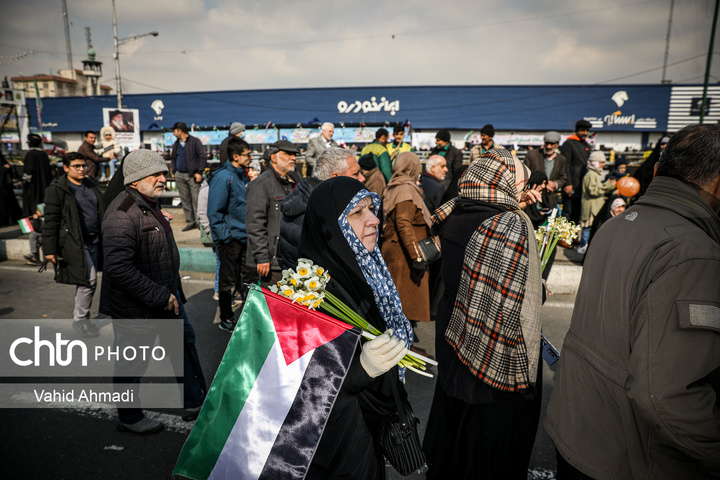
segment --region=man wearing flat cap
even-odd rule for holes
[[[247,192],[247,217],[246,224],[248,240],[248,253],[247,262],[250,268],[254,265],[264,287],[276,283],[281,277],[281,268],[276,257],[277,246],[279,239],[282,214],[280,207],[286,196],[290,194],[300,181],[299,175],[295,172],[296,156],[299,152],[296,146],[287,140],[281,140],[269,146],[264,155],[269,161],[268,169],[248,185]]]
[[[239,122],[233,122],[230,127],[228,136],[221,143],[219,150],[219,160],[224,164],[230,158],[228,154],[228,143],[231,138],[238,138],[242,139],[244,136],[246,128],[245,125]]]
[[[549,131],[544,136],[544,144],[542,148],[537,148],[530,151],[525,158],[524,162],[529,168],[531,172],[538,171],[544,172],[548,178],[547,189],[550,194],[549,199],[548,208],[555,208],[557,205],[557,192],[563,189],[566,183],[566,159],[558,150],[561,135],[555,131]]]
[[[480,131],[481,143],[472,148],[470,154],[470,163],[488,151],[494,149],[504,149],[503,145],[496,144],[493,139],[495,135],[495,130],[493,124],[485,124]]]
[[[147,344],[145,336],[151,334],[153,343],[157,332],[129,330],[115,319],[176,319],[183,323],[184,345],[184,405],[186,409],[184,419],[195,419],[204,398],[205,385],[195,345],[195,334],[183,305],[184,300],[179,272],[179,252],[169,223],[160,209],[159,199],[165,187],[168,169],[164,160],[160,155],[149,150],[135,150],[125,157],[123,164],[125,191],[119,194],[108,207],[102,226],[105,265],[100,302],[100,312],[113,318],[116,345],[122,350],[128,346]],[[156,433],[163,429],[163,423],[144,416],[143,411],[139,408],[118,408],[119,423],[118,430],[142,434]],[[147,368],[145,363],[143,367],[133,369],[134,377],[121,379],[126,383],[136,384]],[[116,375],[120,367],[116,361]]]
[[[202,179],[202,174],[206,166],[207,158],[207,153],[201,141],[196,137],[189,135],[187,125],[183,122],[176,122],[173,127],[173,133],[177,140],[173,145],[171,156],[171,169],[175,179],[187,225],[182,231],[186,231],[198,228],[197,217],[198,196]]]

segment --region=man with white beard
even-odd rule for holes
[[[137,345],[153,345],[158,332],[151,329],[139,333],[125,328],[117,319],[176,319],[183,324],[184,346],[184,420],[192,420],[197,417],[204,398],[205,384],[195,345],[195,334],[183,305],[184,300],[179,272],[179,254],[170,225],[160,208],[159,199],[165,188],[167,165],[161,156],[149,150],[135,150],[125,157],[123,167],[125,190],[116,197],[107,209],[102,230],[105,261],[100,303],[100,312],[113,318],[116,346],[122,351],[125,347]],[[145,416],[138,403],[131,408],[118,408],[118,430],[142,434],[156,433],[163,429],[163,423]],[[118,359],[115,365],[115,383],[130,383],[135,389],[148,366],[146,362],[129,365]],[[121,379],[118,372],[126,372],[132,370],[132,375],[125,375]]]

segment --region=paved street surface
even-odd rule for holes
[[[0,478],[107,479],[154,479],[169,478],[180,451],[193,424],[180,420],[179,410],[156,410],[148,413],[163,420],[168,426],[164,432],[146,437],[115,431],[114,409],[99,407],[92,409],[0,409],[0,424],[4,439],[0,446]],[[54,283],[52,272],[37,273],[37,268],[6,260],[0,264],[0,319],[41,319],[45,322],[70,317],[73,309],[74,287]],[[215,325],[217,305],[212,299],[212,274],[185,273],[183,284],[188,301],[186,308],[197,335],[197,347],[206,378],[210,381],[214,375],[230,336]],[[559,348],[568,329],[574,296],[552,295],[544,307],[544,333]],[[408,373],[407,388],[416,414],[421,421],[420,434],[422,438],[433,395],[435,380]],[[555,453],[549,438],[540,425],[528,479],[554,478]],[[434,322],[418,327],[419,346],[434,354]],[[547,406],[554,381],[554,368],[544,364],[543,409]],[[388,478],[393,479],[421,479],[425,476],[421,472],[403,478],[388,466]],[[77,338],[67,319],[60,328],[64,338]],[[101,332],[109,334],[112,328],[108,320],[100,320]],[[97,316],[99,285],[93,305],[93,317]],[[12,335],[11,331],[3,330],[2,335]]]

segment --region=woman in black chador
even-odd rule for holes
[[[407,396],[401,382],[406,372],[396,365],[412,344],[412,327],[403,312],[397,291],[377,245],[379,219],[376,215],[380,205],[379,196],[366,190],[362,182],[346,177],[335,177],[322,182],[314,189],[309,199],[298,251],[300,258],[307,258],[325,269],[332,278],[326,288],[376,328],[386,333],[358,348],[332,410],[306,479],[332,478],[385,479],[385,465],[378,441],[378,429],[382,419],[394,413],[396,408],[393,396],[393,386],[397,388],[402,398]]]

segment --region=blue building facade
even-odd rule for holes
[[[498,131],[572,131],[577,120],[583,118],[592,122],[595,132],[673,132],[686,124],[697,123],[702,86],[696,85],[617,85],[496,86],[459,86],[323,88],[136,94],[123,96],[123,108],[139,110],[138,122],[141,132],[168,131],[177,120],[201,130],[226,129],[232,122],[239,121],[251,128],[314,126],[325,121],[348,126],[410,124],[415,129],[478,129],[491,122]],[[43,98],[43,130],[50,132],[81,132],[103,126],[103,109],[117,107],[116,96]],[[720,87],[710,87],[710,108],[706,116],[706,122],[716,123],[720,118]],[[29,112],[35,113],[35,99],[28,99]]]

